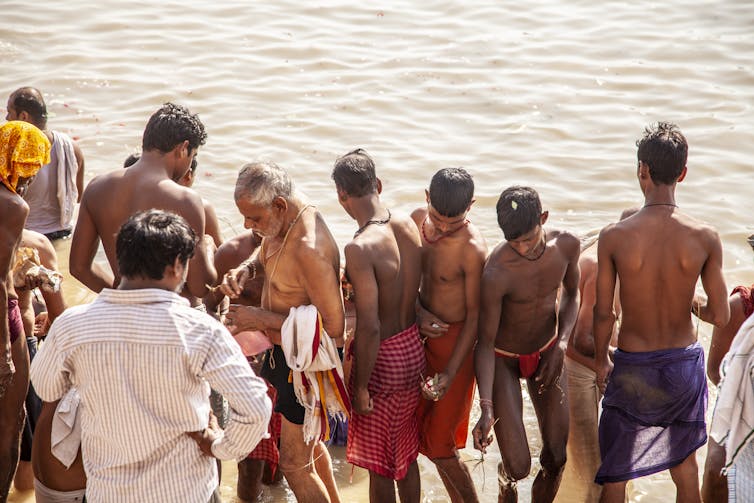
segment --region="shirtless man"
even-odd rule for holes
[[[502,459],[499,476],[501,502],[517,501],[516,482],[528,476],[531,466],[531,458],[523,422],[520,379],[526,379],[530,397],[538,418],[543,445],[539,458],[541,468],[532,486],[532,501],[551,502],[556,495],[566,457],[569,412],[566,393],[567,385],[563,362],[567,341],[575,324],[578,308],[579,261],[580,241],[570,233],[544,228],[549,212],[542,212],[538,194],[531,188],[514,186],[503,191],[497,203],[498,222],[506,239],[493,250],[486,263],[482,277],[480,335],[476,350],[476,370],[482,414],[473,431],[475,447],[484,452],[491,441],[490,430],[494,424]]]
[[[129,169],[113,171],[97,177],[89,183],[84,192],[70,251],[70,273],[91,290],[99,292],[104,288],[116,287],[120,281],[115,254],[115,237],[122,224],[131,216],[140,211],[154,208],[171,211],[185,218],[198,236],[205,236],[205,214],[201,199],[195,192],[176,183],[189,169],[199,147],[204,144],[206,137],[203,124],[184,107],[167,102],[151,116],[144,131],[141,158]],[[207,286],[215,283],[216,276],[212,260],[211,240],[207,237],[191,259],[186,286],[191,295],[202,298],[207,291]],[[109,272],[93,262],[100,239],[110,266]],[[115,196],[118,204],[112,204]]]
[[[332,338],[343,336],[344,318],[339,279],[339,250],[321,214],[296,191],[286,171],[272,163],[257,162],[245,165],[236,182],[235,199],[239,212],[245,217],[245,226],[263,237],[258,256],[252,256],[240,266],[225,274],[220,290],[233,299],[239,296],[246,281],[254,278],[262,269],[266,275],[262,295],[262,307],[231,305],[226,319],[233,333],[249,330],[263,330],[275,345],[266,358],[261,375],[276,387],[278,395],[275,410],[283,415],[281,432],[280,469],[299,502],[340,502],[332,470],[331,459],[323,442],[317,441],[305,444],[303,434],[304,408],[297,402],[292,384],[288,382],[289,371],[281,345],[280,329],[292,306],[314,305],[320,313],[325,331]]]
[[[352,375],[350,383],[353,409],[348,429],[347,460],[370,471],[370,502],[375,503],[394,503],[396,484],[402,503],[418,502],[420,498],[420,482],[417,462],[419,438],[416,410],[420,402],[419,379],[425,368],[424,353],[420,342],[415,312],[421,267],[420,239],[415,225],[410,219],[394,215],[380,202],[381,182],[376,176],[374,163],[364,150],[358,149],[338,159],[332,173],[340,204],[359,226],[352,241],[345,246],[346,273],[353,287],[356,315]]]
[[[468,433],[469,416],[474,394],[475,381],[472,349],[477,339],[481,276],[487,253],[486,243],[478,229],[466,218],[473,202],[474,181],[463,168],[445,168],[435,174],[426,193],[427,206],[413,211],[412,216],[422,235],[422,276],[420,292],[419,328],[422,336],[426,338],[427,377],[438,376],[428,397],[428,388],[422,387],[426,400],[422,401],[419,408],[420,452],[431,459],[435,464],[452,502],[477,502],[478,498],[468,468],[458,455],[458,449],[465,447]]]
[[[677,502],[701,502],[695,452],[707,440],[705,420],[707,393],[703,351],[697,340],[691,317],[695,286],[700,277],[709,301],[698,308],[701,317],[717,326],[725,326],[730,316],[722,270],[722,245],[714,229],[679,212],[675,200],[675,186],[686,176],[687,141],[675,125],[663,122],[646,129],[638,143],[638,181],[645,198],[644,207],[632,217],[606,227],[600,234],[598,250],[597,296],[594,315],[595,361],[598,383],[605,391],[599,429],[602,464],[595,480],[603,486],[601,502],[624,502],[627,480],[669,469],[677,490]],[[622,316],[613,364],[608,355],[608,346],[615,320],[613,303],[616,278],[619,282]]]
[[[42,166],[49,162],[50,142],[40,130],[31,124],[19,121],[11,121],[0,127],[0,212],[2,219],[0,226],[0,295],[0,502],[6,501],[19,458],[19,443],[21,430],[25,421],[24,403],[29,383],[29,361],[20,310],[11,272],[29,208],[22,198],[27,186]]]

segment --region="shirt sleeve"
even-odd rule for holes
[[[257,377],[251,369],[239,346],[224,326],[213,330],[213,340],[209,347],[208,353],[201,374],[209,383],[211,388],[223,395],[228,402],[230,411],[227,425],[222,436],[212,443],[212,454],[219,459],[226,460],[232,459],[239,460],[245,458],[256,446],[260,440],[267,437],[268,426],[273,406],[267,394],[267,386],[261,378]]]
[[[40,347],[30,367],[30,379],[38,396],[45,402],[59,401],[71,386],[70,375],[64,364],[64,358],[59,344],[60,332],[57,328],[61,325],[53,323],[48,335]]]

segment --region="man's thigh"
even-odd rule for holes
[[[312,442],[308,445],[304,442],[302,425],[295,424],[282,417],[281,422],[280,453],[280,466],[283,471],[298,470],[308,469],[308,471],[315,469],[312,460],[314,448],[318,442]]]
[[[543,451],[560,452],[564,455],[568,438],[569,426],[569,414],[568,395],[566,391],[568,387],[567,376],[564,367],[557,383],[547,386],[542,386],[532,378],[526,379],[529,393],[538,421],[543,444]]]
[[[23,336],[15,340],[12,346],[12,357],[15,368],[15,372],[11,383],[8,385],[4,394],[0,399],[0,429],[2,429],[0,437],[4,438],[8,437],[9,428],[16,428],[19,432],[23,424],[23,405],[27,394],[29,382],[29,360],[26,340]]]
[[[495,431],[504,466],[508,470],[516,472],[527,471],[530,460],[529,448],[522,416],[522,401],[521,386],[519,378],[518,362],[512,359],[502,358],[496,358],[495,375],[493,390],[493,408],[496,420]]]

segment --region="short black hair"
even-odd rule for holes
[[[432,178],[429,189],[429,197],[432,207],[441,215],[447,217],[455,217],[460,215],[467,210],[472,201],[474,193],[474,183],[470,174],[460,166],[459,168],[445,168],[438,171]]]
[[[354,197],[362,197],[377,192],[378,188],[375,166],[374,162],[364,149],[359,148],[344,155],[336,160],[334,166],[332,173],[332,178],[335,182],[336,188],[344,192],[349,196]]]
[[[125,168],[127,168],[135,164],[140,159],[141,155],[140,153],[131,153],[125,160],[123,166]]]
[[[688,151],[688,145],[686,140],[677,125],[667,122],[659,122],[645,128],[643,136],[636,143],[638,148],[637,155],[638,161],[647,164],[652,181],[658,185],[671,185],[676,182],[686,166]]]
[[[31,87],[22,87],[13,92],[11,96],[11,101],[16,113],[27,112],[31,118],[32,123],[40,129],[45,129],[48,116],[46,105],[43,97],[41,93],[38,89]]]
[[[514,240],[531,231],[539,224],[542,211],[541,203],[538,194],[533,188],[522,186],[512,186],[503,191],[496,205],[498,223],[504,234],[506,241]]]
[[[206,142],[207,135],[203,124],[197,115],[192,113],[185,107],[167,102],[151,116],[146,126],[143,136],[142,151],[157,150],[163,153],[167,153],[187,139],[191,150],[197,149]]]
[[[119,230],[116,241],[116,254],[120,275],[129,278],[148,278],[159,280],[163,278],[165,268],[175,263],[177,257],[184,266],[193,255],[196,244],[196,235],[184,218],[176,214],[160,210],[152,209],[134,214]]]

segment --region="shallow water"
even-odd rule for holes
[[[635,141],[647,123],[663,119],[678,122],[690,142],[689,177],[677,188],[680,209],[716,225],[724,242],[726,279],[730,285],[753,282],[752,254],[744,238],[753,231],[749,215],[750,163],[754,153],[754,80],[752,69],[754,10],[744,2],[562,2],[546,0],[528,6],[517,2],[385,1],[371,7],[332,1],[303,4],[286,0],[272,3],[173,1],[67,1],[41,5],[4,0],[2,6],[0,95],[29,84],[43,90],[51,113],[50,126],[77,136],[87,159],[87,179],[120,166],[127,155],[138,149],[146,118],[165,100],[177,101],[199,113],[210,135],[199,156],[200,174],[195,188],[216,205],[227,238],[243,228],[231,198],[235,176],[242,163],[266,158],[290,169],[296,182],[325,215],[339,244],[345,245],[356,226],[339,207],[329,175],[334,158],[360,145],[374,156],[389,206],[407,212],[424,202],[423,190],[437,168],[464,165],[475,177],[478,196],[471,217],[492,245],[500,239],[493,206],[502,188],[515,183],[534,185],[551,215],[550,224],[583,235],[617,219],[622,209],[642,203],[635,175]],[[666,501],[673,488],[668,476],[660,475],[636,483],[632,501]],[[366,501],[365,479],[356,472],[353,487],[348,481],[351,470],[340,455],[335,462],[346,501]],[[495,501],[495,469],[500,456],[493,453],[473,471],[485,501]],[[424,502],[445,501],[442,485],[430,464],[422,463]],[[534,453],[539,442],[533,412],[524,411]],[[286,499],[283,489],[267,492],[268,502]],[[223,493],[230,498],[234,482],[228,470]],[[469,448],[463,454],[471,460],[479,455]],[[703,342],[710,330],[702,325]]]

